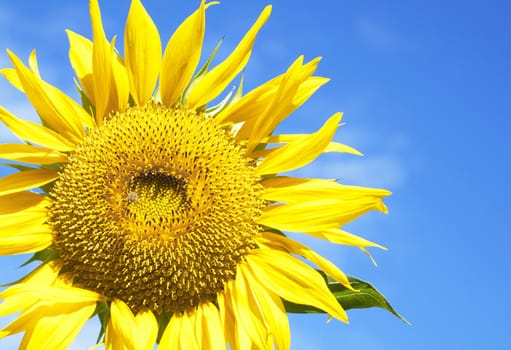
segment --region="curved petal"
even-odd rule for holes
[[[220,317],[220,313],[217,307],[210,302],[205,302],[198,306],[196,323],[195,328],[195,335],[196,333],[200,349],[222,350],[226,350],[226,343]]]
[[[93,55],[93,43],[88,39],[70,30],[66,30],[70,47],[69,52],[69,58],[76,75],[88,98],[92,104],[95,104],[94,96],[92,59]]]
[[[248,139],[247,152],[248,154],[262,141],[260,140],[271,134],[280,122],[308,99],[325,81],[320,79],[311,80],[311,75],[314,73],[321,58],[319,57],[303,65],[303,56],[300,56],[289,68],[284,75],[271,99],[263,112],[255,118],[246,122],[241,128],[236,136],[238,140],[243,140]]]
[[[69,310],[64,313],[55,315],[46,315],[43,313],[30,316],[39,320],[25,333],[23,343],[27,350],[52,349],[57,350],[65,350],[74,340],[83,326],[94,313],[96,306],[95,304],[89,304],[75,310]]]
[[[23,283],[42,285],[53,285],[57,279],[60,271],[63,265],[63,261],[59,260],[53,260],[43,264],[38,267],[30,273],[23,279]]]
[[[261,182],[265,187],[263,198],[269,200],[277,202],[286,202],[290,203],[315,200],[321,198],[330,198],[345,201],[355,200],[363,198],[373,197],[381,200],[392,193],[383,189],[362,187],[342,185],[332,180],[303,178],[281,177],[272,177]]]
[[[326,231],[318,232],[307,232],[306,234],[314,237],[326,240],[333,243],[359,247],[361,248],[370,247],[376,247],[384,250],[388,250],[385,247],[373,242],[343,230],[335,228]]]
[[[15,236],[19,235],[19,232],[31,233],[44,231],[42,232],[48,231],[48,227],[42,227],[48,225],[43,225],[48,219],[47,213],[43,211],[39,212],[35,211],[30,211],[26,212],[21,212],[16,214],[0,216],[1,219],[0,224],[0,238],[4,237]]]
[[[110,314],[110,331],[106,340],[105,340],[107,348],[118,342],[123,344],[128,349],[152,350],[156,340],[158,329],[158,325],[154,314],[148,310],[140,311],[135,317],[127,305],[121,300],[116,299],[111,303]]]
[[[53,86],[45,82],[36,74],[25,66],[15,54],[8,50],[9,56],[15,68],[26,95],[42,119],[63,136],[73,142],[78,142],[84,137],[85,133],[81,120],[87,118],[84,116],[79,115],[87,113],[78,106],[73,106],[77,103],[62,92]]]
[[[200,8],[191,15],[179,26],[169,41],[165,49],[161,71],[160,88],[161,99],[163,104],[169,106],[173,104],[179,97],[189,82],[199,62],[201,53],[205,29],[205,0],[201,0]]]
[[[74,150],[75,147],[73,142],[63,137],[52,130],[35,123],[23,120],[17,118],[2,107],[0,107],[0,119],[10,130],[13,133],[23,140],[49,148],[64,152]]]
[[[23,144],[0,144],[0,158],[7,159],[12,161],[35,164],[44,164],[65,163],[68,159],[66,155],[54,150]]]
[[[285,299],[295,303],[313,306],[326,312],[330,315],[344,322],[348,321],[347,315],[335,298],[329,290],[325,282],[319,273],[303,262],[286,253],[272,249],[261,249],[253,249],[246,257],[247,264],[252,271],[252,276],[256,277],[262,284]]]
[[[4,69],[0,69],[0,74],[2,74],[11,85],[22,92],[24,92],[22,84],[15,69],[13,68],[2,68]]]
[[[287,143],[294,142],[308,135],[306,134],[281,134],[279,135],[275,135],[265,138],[260,141],[262,143],[276,144],[281,143]],[[360,156],[364,155],[359,151],[354,148],[344,144],[337,142],[330,142],[323,151],[323,153],[335,152],[340,153],[348,153]],[[266,149],[262,151],[253,152],[249,155],[253,158],[258,158],[265,157],[269,154],[273,152],[279,148]]]
[[[253,295],[254,304],[257,305],[266,323],[275,344],[276,350],[286,350],[290,348],[290,332],[287,314],[281,299],[277,294],[260,284],[256,277],[252,275],[251,270],[244,264],[240,264],[240,269],[239,270],[247,282],[247,285]]]
[[[188,105],[193,108],[199,107],[216,98],[245,66],[248,62],[255,39],[259,31],[269,17],[271,12],[271,6],[266,6],[257,20],[230,55],[229,57],[209,72],[200,80],[194,86],[191,91],[187,101]]]
[[[230,104],[215,117],[216,121],[221,124],[226,123],[233,123],[244,122],[256,119],[262,115],[271,103],[286,73],[279,76],[268,81],[251,91],[234,103]],[[296,109],[308,99],[316,90],[324,84],[330,79],[314,76],[306,78],[308,79],[299,85],[293,100],[295,103],[294,108]],[[290,114],[293,110],[286,110],[286,114]],[[312,63],[308,62],[304,67]]]
[[[172,317],[163,334],[158,348],[164,350],[173,349],[201,350],[198,345],[194,331],[194,326],[196,323],[196,319],[197,315],[196,312],[186,312],[183,314],[179,314],[175,313]]]
[[[235,317],[237,332],[244,332],[251,340],[257,349],[269,349],[269,335],[263,322],[264,321],[250,292],[247,283],[240,271],[240,267],[238,264],[235,280],[229,281],[226,285],[226,298],[229,298]]]
[[[4,217],[12,215],[23,215],[23,213],[28,213],[30,216],[33,211],[46,212],[45,208],[47,204],[46,196],[37,193],[31,192],[19,192],[3,196],[0,196],[0,217]]]
[[[30,283],[19,283],[5,290],[0,293],[0,299],[5,299],[9,298],[16,299],[21,310],[25,304],[29,304],[35,300],[42,305],[46,305],[55,308],[56,310],[60,308],[64,309],[69,305],[75,305],[93,303],[106,299],[98,293],[84,289],[70,286],[56,286],[42,285]],[[1,314],[4,315],[5,311],[3,304],[0,304]]]
[[[112,61],[112,87],[110,99],[110,106],[108,110],[111,112],[114,111],[124,112],[128,106],[130,92],[129,89],[129,83],[128,72],[121,57],[115,52],[115,37],[111,44],[112,48],[112,52],[113,56]]]
[[[5,195],[23,191],[29,189],[36,188],[53,181],[58,178],[58,172],[48,169],[36,169],[32,170],[27,170],[16,173],[0,178],[0,196],[5,196]]]
[[[338,282],[345,286],[347,288],[354,291],[346,275],[336,266],[332,262],[318,254],[306,246],[298,242],[281,235],[269,232],[264,232],[261,237],[256,238],[259,242],[271,248],[283,248],[287,251],[293,254],[299,255],[313,263],[328,275]]]
[[[22,229],[17,231],[15,235],[6,236],[2,235],[0,237],[0,255],[10,255],[23,254],[40,251],[50,246],[53,242],[53,238],[51,230],[45,227],[46,225],[41,225],[40,231],[36,232],[30,231],[26,232]]]
[[[240,347],[237,341],[236,330],[236,324],[234,320],[234,316],[230,305],[230,301],[225,298],[225,292],[217,293],[217,302],[219,310],[220,319],[223,330],[223,334],[228,344],[231,349],[236,350],[246,348],[250,347]]]
[[[312,201],[286,204],[272,205],[265,208],[262,216],[258,218],[257,223],[285,231],[298,232],[319,232],[337,228],[351,221],[361,215],[371,210],[382,210],[381,206],[382,204],[379,198],[366,197],[357,200],[347,201],[341,201],[333,199],[320,199]]]
[[[174,314],[171,318],[164,331],[160,340],[158,348],[160,350],[179,349],[179,342],[181,331],[181,327],[183,315]]]
[[[131,93],[136,104],[143,105],[149,100],[155,88],[161,65],[162,50],[159,33],[153,21],[139,0],[133,0],[131,4],[126,25],[124,39],[125,61],[131,89]]]
[[[110,101],[110,96],[113,88],[112,83],[113,48],[109,43],[104,32],[99,5],[97,0],[90,0],[90,12],[92,27],[93,40],[92,67],[93,98],[95,105],[96,121],[98,125],[102,124],[103,117],[111,111],[112,107]]]
[[[305,137],[290,143],[270,154],[260,163],[256,169],[256,173],[259,175],[273,174],[296,169],[313,161],[316,157],[320,155],[328,144],[335,134],[338,125],[342,117],[342,113],[337,113],[328,119],[318,132],[305,136]]]

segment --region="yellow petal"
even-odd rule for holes
[[[6,159],[19,162],[35,164],[46,164],[63,163],[67,162],[67,156],[57,151],[25,144],[0,144],[0,158]]]
[[[92,67],[93,47],[93,43],[88,39],[70,30],[66,30],[68,37],[70,47],[69,52],[69,59],[77,77],[86,95],[93,105],[95,103],[93,90],[93,71]]]
[[[237,320],[237,316],[234,311],[233,303],[233,299],[230,292],[234,281],[230,280],[224,286],[224,293],[217,293],[217,299],[221,316],[222,323],[224,328],[224,334],[231,349],[233,350],[254,349],[254,344],[249,336],[249,335],[239,323]]]
[[[229,57],[209,72],[200,80],[196,84],[191,91],[187,101],[191,108],[199,107],[216,98],[245,66],[248,62],[255,39],[259,31],[269,17],[271,10],[271,6],[267,6],[262,12],[257,20],[230,55]]]
[[[356,200],[348,201],[341,201],[333,199],[320,199],[313,201],[269,206],[265,208],[261,217],[257,220],[259,224],[285,231],[298,232],[317,232],[337,228],[351,221],[357,217],[371,210],[380,210],[380,200],[376,198],[368,197]]]
[[[38,64],[35,50],[32,50],[29,56],[29,62],[28,60],[29,66],[30,68],[35,75],[40,78],[40,76]]]
[[[86,133],[82,125],[80,117],[78,113],[87,113],[78,106],[72,106],[77,104],[65,94],[53,86],[45,82],[33,72],[27,68],[15,54],[10,51],[7,51],[16,70],[24,91],[27,97],[35,108],[42,119],[63,136],[73,142],[79,142]]]
[[[0,196],[4,196],[9,194],[39,187],[55,180],[58,178],[58,172],[48,169],[35,169],[33,170],[27,170],[12,174],[4,177],[0,179]]]
[[[376,247],[384,250],[388,250],[385,247],[373,242],[343,230],[336,228],[325,231],[317,232],[306,232],[307,235],[318,238],[326,240],[333,243],[359,247],[361,248],[366,247]]]
[[[277,90],[273,95],[271,101],[267,106],[263,113],[259,114],[255,119],[247,121],[241,128],[237,135],[237,140],[243,140],[248,139],[247,152],[248,154],[260,143],[262,139],[271,134],[280,122],[284,119],[311,96],[325,81],[312,81],[313,84],[307,84],[309,79],[316,69],[320,59],[319,57],[303,65],[303,56],[300,56],[288,69],[281,80]]]
[[[32,192],[19,192],[3,196],[0,196],[0,215],[18,214],[21,211],[30,210],[34,209],[37,210],[46,206],[46,197],[40,194]]]
[[[5,315],[13,313],[22,309],[26,310],[20,317],[7,328],[9,328],[8,333],[17,333],[23,330],[23,325],[27,323],[27,322],[21,319],[24,314],[31,318],[31,312],[38,307],[37,304],[37,298],[32,298],[32,300],[21,299],[14,295],[14,297],[8,298],[5,299],[0,306],[0,314]],[[63,264],[61,260],[55,260],[43,264],[30,273],[30,274],[23,278],[23,284],[32,284],[36,286],[46,286],[53,285],[58,280],[58,276]],[[5,334],[5,336],[10,334]]]
[[[92,69],[93,67],[93,92],[95,105],[96,121],[98,125],[102,124],[103,117],[110,112],[110,97],[112,88],[112,73],[113,55],[112,48],[106,38],[103,27],[99,5],[97,0],[90,0],[90,13],[92,26],[93,40]]]
[[[260,143],[268,143],[272,144],[279,143],[286,143],[293,142],[307,136],[307,134],[282,134],[278,135],[274,135],[267,138],[262,139]],[[335,142],[330,142],[324,150],[323,153],[333,152],[344,153],[348,153],[361,156],[363,154],[355,149],[351,147],[341,143]],[[256,157],[254,155],[252,152],[251,157],[256,158],[260,157],[264,156],[258,153]],[[275,149],[267,149],[265,155],[271,153]]]
[[[22,92],[24,92],[24,89],[16,71],[16,69],[12,68],[3,68],[5,69],[0,69],[0,74],[4,75],[4,76],[9,82],[9,83]],[[39,77],[40,77],[36,58],[35,51],[34,49],[30,54],[29,59],[29,65],[33,72]]]
[[[254,298],[254,304],[258,306],[259,310],[268,326],[268,329],[275,344],[276,350],[286,350],[290,348],[290,332],[287,314],[281,299],[278,295],[263,286],[258,282],[257,278],[253,276],[251,270],[247,268],[246,264],[240,264],[240,271],[246,281],[249,288]],[[273,348],[270,344],[270,348],[273,349]]]
[[[19,283],[5,290],[0,293],[0,299],[5,299],[9,298],[16,299],[21,307],[18,309],[22,309],[24,304],[31,302],[35,299],[39,304],[54,307],[56,311],[60,308],[65,308],[71,305],[77,307],[82,304],[84,305],[94,303],[105,299],[104,297],[92,291],[80,288],[69,286],[53,286],[41,285],[30,283]],[[1,314],[6,314],[2,303],[0,304]]]
[[[229,300],[226,300],[224,291],[217,294],[217,302],[219,310],[220,319],[223,330],[223,334],[227,342],[231,349],[236,350],[241,348],[237,345],[236,334],[236,327],[233,314],[232,309],[230,305]]]
[[[111,317],[110,322],[111,326],[108,338],[106,340],[107,346],[112,343],[120,342],[128,349],[152,350],[156,341],[158,326],[155,316],[151,311],[147,310],[140,311],[135,317],[127,305],[116,298],[111,304],[110,313]]]
[[[288,144],[277,150],[266,157],[259,165],[256,170],[258,175],[273,174],[296,169],[309,163],[319,156],[328,144],[335,134],[338,125],[342,117],[342,113],[336,113],[328,120],[318,132],[306,136]]]
[[[75,147],[73,142],[63,137],[52,130],[32,122],[22,120],[17,118],[2,107],[0,107],[0,120],[16,135],[23,140],[49,148],[64,152],[73,150]]]
[[[27,337],[26,344],[26,350],[33,350],[47,349],[58,350],[65,350],[74,340],[83,326],[94,313],[96,307],[95,303],[90,305],[86,305],[75,310],[69,310],[61,314],[51,314],[41,317],[25,337]]]
[[[303,262],[286,253],[272,249],[261,249],[253,249],[246,257],[247,264],[252,271],[252,275],[258,279],[260,283],[287,300],[295,303],[313,306],[344,322],[348,320],[346,313],[329,290],[324,280],[319,273]]]
[[[23,254],[35,252],[45,249],[53,243],[53,237],[51,231],[42,229],[42,233],[36,232],[30,232],[26,233],[22,231],[18,232],[19,235],[15,236],[3,237],[5,236],[0,237],[0,255],[8,255]]]
[[[58,276],[61,269],[63,265],[63,261],[59,260],[53,260],[47,263],[44,263],[38,267],[23,279],[23,283],[33,284],[40,285],[53,285]]]
[[[313,263],[329,276],[349,289],[354,290],[351,285],[347,277],[337,266],[327,259],[318,254],[306,246],[298,242],[281,235],[269,232],[263,232],[262,237],[258,237],[258,241],[270,247],[281,247],[293,254],[299,255]]]
[[[158,348],[163,350],[170,349],[179,349],[200,350],[194,333],[194,329],[196,313],[194,312],[186,312],[183,314],[179,314],[175,313],[172,317],[163,334]]]
[[[279,202],[288,202],[290,203],[315,200],[321,198],[330,198],[344,201],[355,200],[367,197],[372,197],[382,199],[392,193],[382,189],[342,185],[332,180],[284,177],[272,177],[262,182],[265,187],[263,198],[269,200]]]
[[[174,314],[170,320],[163,333],[159,344],[158,349],[162,350],[173,349],[179,349],[179,339],[181,324],[181,315]]]
[[[224,331],[221,323],[219,310],[215,305],[210,302],[204,302],[198,306],[196,323],[195,328],[195,335],[196,333],[200,349],[225,350],[226,348],[225,336],[223,335]]]
[[[161,71],[160,88],[161,99],[164,105],[170,106],[178,99],[189,82],[199,62],[201,53],[205,29],[205,1],[201,0],[200,8],[185,20],[177,29],[169,41],[165,49]]]
[[[131,92],[136,104],[143,105],[148,101],[154,91],[160,70],[162,53],[160,38],[158,31],[154,23],[139,0],[133,0],[130,8],[126,25],[124,39],[125,61],[128,74]]]
[[[197,341],[196,336],[194,329],[196,323],[197,311],[192,311],[190,312],[185,312],[181,318],[181,322],[179,342],[179,349],[202,350],[199,346]]]
[[[47,218],[47,213],[43,211],[38,212],[34,211],[23,212],[9,215],[0,216],[0,237],[8,237],[9,235],[16,236],[18,232],[32,233],[36,232],[40,232],[42,228],[41,226],[46,222]]]
[[[22,92],[24,92],[22,84],[15,69],[13,68],[2,68],[4,69],[0,69],[0,74],[2,74],[10,84],[14,86],[14,87]]]
[[[235,281],[229,281],[226,286],[226,297],[231,299],[230,300],[233,310],[235,316],[236,326],[239,332],[245,332],[254,344],[256,349],[267,349],[269,335],[266,329],[260,312],[257,308],[256,303],[249,291],[247,283],[240,271],[240,267],[238,264]]]
[[[225,108],[216,115],[215,119],[219,124],[228,123],[240,123],[255,118],[263,113],[269,104],[281,81],[284,75],[280,75],[268,81],[267,81],[232,103],[228,104]]]
[[[256,119],[262,115],[271,103],[285,75],[285,73],[262,84],[235,102],[230,104],[215,117],[215,121],[219,123],[238,123]],[[294,108],[298,107],[304,102],[322,85],[326,83],[329,79],[313,76],[308,78],[298,86],[297,92],[292,101],[297,100]],[[287,115],[293,110],[286,110]],[[304,66],[312,64],[310,62]]]
[[[356,149],[344,144],[336,142],[330,142],[327,146],[323,152],[326,153],[333,152],[344,153],[348,153],[361,156],[363,155],[360,151],[356,150]]]
[[[124,64],[122,59],[115,51],[114,44],[115,46],[115,40],[113,40],[111,45],[113,57],[112,62],[112,86],[109,111],[113,110],[123,112],[128,107],[129,95],[129,83],[128,72]]]

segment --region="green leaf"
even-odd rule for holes
[[[347,276],[354,289],[359,290],[355,292],[352,291],[325,275],[322,271],[317,271],[321,273],[327,283],[328,287],[339,303],[345,310],[363,308],[379,307],[390,312],[404,322],[410,325],[410,323],[395,310],[381,293],[373,286],[369,283],[351,276]],[[292,303],[285,300],[283,300],[287,312],[292,313],[324,313],[323,311],[311,306]]]
[[[40,261],[44,263],[46,263],[52,260],[58,259],[59,258],[59,254],[55,251],[48,248],[45,249],[34,253],[32,257],[19,267],[23,267],[35,261]]]

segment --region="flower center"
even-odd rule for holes
[[[49,221],[54,233],[54,248],[75,276],[75,283],[111,298],[121,299],[129,305],[134,312],[147,308],[159,313],[190,310],[202,302],[215,300],[218,292],[222,291],[226,281],[234,278],[237,265],[247,251],[255,246],[253,238],[261,230],[255,221],[262,211],[265,202],[261,199],[262,186],[254,172],[254,161],[244,156],[244,151],[234,140],[228,131],[218,125],[211,119],[181,106],[170,108],[152,103],[142,107],[134,107],[115,115],[100,127],[91,131],[72,154],[50,194],[52,201],[49,211]]]
[[[177,217],[182,216],[190,209],[189,203],[186,191],[186,182],[181,178],[158,173],[155,174],[150,172],[141,174],[135,177],[129,186],[127,213],[132,220],[139,223],[143,226],[152,225],[157,227],[159,222],[172,220]]]

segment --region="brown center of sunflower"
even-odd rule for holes
[[[75,283],[109,297],[123,300],[136,312],[146,307],[158,313],[188,310],[207,300],[214,300],[226,281],[234,278],[237,264],[248,250],[254,247],[254,236],[261,230],[255,222],[265,204],[261,197],[262,186],[254,172],[254,166],[228,132],[209,118],[183,107],[168,108],[157,104],[149,104],[143,107],[130,108],[125,112],[116,114],[99,128],[91,131],[73,153],[51,192],[52,203],[49,209],[49,222],[53,229],[55,248],[70,270],[75,273]]]

